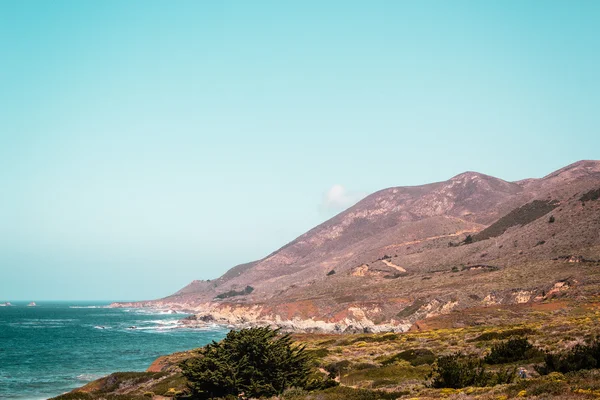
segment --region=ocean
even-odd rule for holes
[[[83,385],[90,381],[117,371],[145,371],[157,357],[174,352],[200,347],[214,340],[218,341],[226,335],[227,330],[217,326],[208,326],[203,329],[181,328],[177,321],[187,315],[146,309],[124,309],[108,308],[108,303],[72,302],[38,302],[36,307],[27,307],[28,302],[13,302],[13,306],[0,307],[0,399],[47,399]]]

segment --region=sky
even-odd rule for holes
[[[370,193],[383,188],[442,181],[469,169],[509,180],[543,176],[574,161],[600,158],[600,1],[285,1],[90,1],[0,0],[0,300],[135,300],[159,298],[171,294],[194,279],[214,279],[237,264],[261,258]]]

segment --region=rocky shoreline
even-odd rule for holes
[[[280,329],[285,332],[294,333],[322,333],[345,334],[394,332],[398,333],[407,332],[413,324],[394,320],[385,323],[377,324],[368,318],[363,310],[359,308],[349,308],[349,316],[335,321],[326,321],[313,318],[300,318],[284,319],[277,315],[264,315],[261,306],[228,307],[218,308],[211,304],[206,304],[198,306],[192,306],[185,304],[154,302],[141,302],[139,303],[113,303],[110,307],[119,308],[144,308],[163,311],[169,311],[173,313],[185,313],[191,315],[180,320],[180,328],[204,328],[211,325],[232,329],[240,329],[252,327],[262,327],[266,326]]]

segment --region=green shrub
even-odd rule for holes
[[[403,351],[392,356],[384,359],[381,361],[382,365],[389,365],[402,360],[407,361],[413,366],[417,366],[427,364],[433,364],[435,360],[435,354],[430,350],[417,348]]]
[[[157,381],[146,387],[147,390],[153,392],[155,395],[164,396],[172,389],[179,390],[185,390],[187,387],[187,380],[181,373],[177,373],[173,375],[162,379],[155,380]]]
[[[323,348],[319,348],[317,349],[305,350],[307,354],[309,354],[311,358],[316,359],[321,359],[329,355],[330,353],[329,349]]]
[[[487,341],[492,340],[498,340],[510,338],[512,336],[522,336],[535,333],[535,331],[531,329],[527,328],[516,328],[512,329],[498,332],[499,331],[486,332],[472,339],[467,340],[467,342]]]
[[[184,361],[181,365],[182,372],[188,381],[188,386],[192,393],[192,397],[201,399],[215,397],[236,396],[243,392],[247,397],[275,396],[290,387],[307,388],[310,374],[310,358],[303,347],[293,346],[289,335],[279,335],[278,330],[262,327],[229,332],[220,343],[213,342],[199,351],[199,356]]]
[[[325,368],[331,377],[341,376],[343,373],[350,369],[351,363],[350,361],[346,360],[340,360],[342,361],[335,362],[328,365]]]
[[[320,400],[346,400],[350,399],[355,400],[394,400],[410,392],[392,392],[373,390],[353,388],[345,386],[337,386],[339,387],[332,388],[319,392],[317,398]],[[285,397],[283,398],[287,400],[291,398]]]
[[[485,369],[482,361],[473,357],[466,357],[459,353],[438,357],[431,373],[430,377],[433,378],[431,386],[435,388],[463,388],[469,386],[485,386],[486,379],[485,376]]]
[[[282,396],[283,399],[287,400],[304,399],[308,396],[309,392],[303,389],[295,388],[291,388],[289,389],[285,390]]]
[[[500,342],[493,345],[490,353],[485,357],[484,361],[489,364],[502,364],[531,358],[535,351],[534,347],[526,338],[522,337],[520,338],[512,338],[506,341]]]
[[[83,392],[69,392],[56,397],[49,400],[90,400],[94,398],[91,394]]]
[[[394,333],[389,332],[382,335],[368,334],[370,335],[362,335],[349,342],[351,343],[355,343],[363,341],[364,342],[378,342],[393,341],[398,339],[399,337],[398,335]]]
[[[435,388],[452,388],[457,389],[472,386],[490,386],[514,382],[516,375],[516,368],[507,370],[502,370],[494,372],[487,372],[485,368],[483,360],[473,356],[465,356],[459,353],[455,353],[447,356],[438,357],[431,373],[429,377],[432,378],[431,386]]]
[[[588,201],[592,201],[600,199],[600,188],[596,189],[594,189],[587,192],[580,197],[580,201],[583,202]]]
[[[252,286],[246,286],[244,290],[239,291],[233,290],[220,294],[215,297],[215,299],[223,299],[238,296],[246,295],[252,293],[254,289]]]
[[[353,369],[355,370],[359,370],[374,369],[379,367],[375,364],[370,363],[366,362],[360,362],[362,363],[357,363],[352,366]]]
[[[426,304],[426,302],[425,301],[421,299],[417,299],[410,305],[406,307],[395,315],[399,318],[406,318],[410,316],[419,310],[422,306]]]
[[[544,359],[544,363],[535,367],[536,371],[542,375],[545,375],[554,372],[558,372],[565,373],[573,371],[586,370],[600,367],[600,340],[596,340],[588,344],[578,344],[571,349],[561,353],[547,353]]]
[[[371,384],[371,387],[376,388],[388,386],[394,386],[398,384],[395,380],[387,379],[376,379],[378,380],[374,380]]]
[[[519,225],[524,226],[547,214],[557,207],[559,203],[555,200],[535,200],[530,203],[524,205],[513,210],[483,230],[473,236],[473,241],[479,241],[484,240],[502,235],[509,228]]]

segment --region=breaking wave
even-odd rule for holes
[[[69,306],[69,308],[76,309],[89,309],[106,308],[110,308],[110,306],[109,305],[105,305],[99,306],[98,305],[92,306],[83,306],[71,305],[73,306]]]

